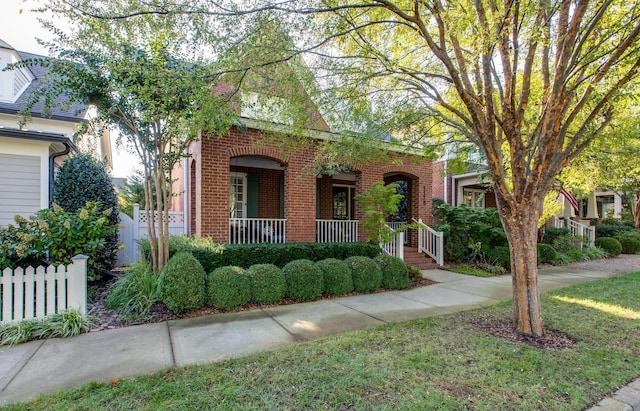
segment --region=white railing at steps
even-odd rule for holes
[[[322,243],[327,242],[358,242],[358,232],[359,220],[316,220],[316,242]]]
[[[413,219],[413,221],[421,226],[418,230],[418,251],[423,252],[432,258],[440,266],[444,265],[444,240],[443,233],[436,231],[423,223],[421,219],[417,220]]]
[[[404,259],[404,232],[400,231],[394,235],[392,240],[388,243],[380,243],[380,246],[385,253],[389,255],[395,256],[401,259]],[[387,223],[385,226],[388,231],[394,231],[394,229]]]
[[[250,218],[229,218],[229,244],[236,244],[271,243],[286,243],[286,219],[272,219]]]
[[[595,247],[595,230],[594,228],[578,222],[568,219],[560,219],[554,216],[553,223],[555,228],[568,228],[572,236],[577,236],[586,238],[588,242],[589,247]]]

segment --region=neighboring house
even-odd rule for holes
[[[30,95],[37,89],[40,80],[47,72],[46,68],[35,66],[13,70],[1,71],[6,65],[22,60],[45,57],[16,50],[0,39],[0,226],[5,226],[14,221],[14,216],[18,214],[26,217],[41,209],[49,207],[55,170],[62,162],[67,155],[80,147],[106,159],[109,167],[111,163],[110,143],[108,133],[104,134],[98,142],[88,138],[76,144],[72,140],[79,124],[89,116],[87,108],[75,106],[64,112],[55,108],[46,117],[43,113],[43,103],[36,104],[31,111],[31,120],[24,128],[19,128],[20,111],[25,108]]]
[[[486,165],[481,163],[469,163],[467,173],[446,175],[446,159],[434,163],[434,178],[432,196],[441,198],[448,204],[456,206],[466,205],[471,208],[497,208],[496,199],[488,178]],[[574,210],[569,201],[560,195],[559,200],[564,202],[564,209],[560,216],[570,218],[583,219],[587,220],[601,218],[620,218],[622,211],[622,200],[620,196],[610,191],[595,190],[585,198],[579,199],[578,214]]]
[[[179,194],[172,203],[172,210],[185,212],[190,234],[203,237],[211,237],[214,241],[226,243],[365,241],[366,234],[359,223],[365,216],[354,196],[366,192],[377,180],[388,184],[399,181],[407,182],[407,221],[422,219],[427,225],[432,221],[431,203],[432,163],[427,160],[417,162],[402,152],[402,147],[388,143],[390,163],[380,164],[364,161],[354,164],[344,164],[339,173],[331,175],[316,165],[316,155],[320,141],[338,139],[339,135],[332,133],[317,111],[308,113],[315,123],[315,129],[308,129],[307,133],[313,143],[292,149],[284,149],[262,137],[286,135],[291,129],[275,115],[266,119],[256,119],[255,111],[242,108],[239,124],[222,136],[204,136],[200,141],[192,143],[188,149],[190,155],[179,169],[173,170],[174,192]],[[407,245],[415,247],[418,241],[416,232],[410,232]]]

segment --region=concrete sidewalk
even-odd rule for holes
[[[31,399],[42,393],[48,393],[94,381],[100,382],[154,372],[165,368],[218,361],[282,347],[324,336],[384,323],[441,315],[494,304],[512,298],[511,276],[479,278],[438,270],[426,270],[423,275],[439,284],[415,289],[354,296],[249,311],[158,323],[90,333],[71,338],[36,341],[10,347],[0,347],[0,404]],[[617,262],[609,259],[609,264],[592,268],[583,265],[546,268],[539,271],[539,285],[542,292],[613,275],[620,273],[610,269]],[[640,255],[630,265],[640,271]]]

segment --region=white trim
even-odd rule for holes
[[[233,219],[242,218],[240,219],[247,218],[247,173],[239,172],[230,172],[228,184],[229,184],[229,198],[230,202],[229,207],[229,212],[230,218],[235,218]],[[234,178],[242,178],[242,197],[243,199],[242,204],[241,217],[239,217],[233,213],[234,209],[233,205],[231,203],[232,198],[231,197],[233,185],[232,186],[231,180]],[[234,204],[238,202],[237,200],[234,200]]]

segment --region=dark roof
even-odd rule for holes
[[[14,103],[0,102],[0,112],[4,113],[15,114],[25,108],[30,96],[38,87],[42,78],[48,73],[49,69],[41,66],[34,65],[29,67],[34,79],[27,88]],[[41,118],[50,118],[63,121],[78,122],[83,120],[86,113],[86,106],[77,104],[73,104],[69,110],[65,111],[61,110],[55,103],[51,109],[51,113],[47,116],[43,115],[44,107],[44,102],[40,101],[31,108],[31,116]],[[21,51],[16,51],[22,60],[33,59],[47,59],[48,57]],[[0,40],[0,47],[14,49],[5,42]],[[64,101],[64,98],[57,98],[56,103],[60,103]]]

